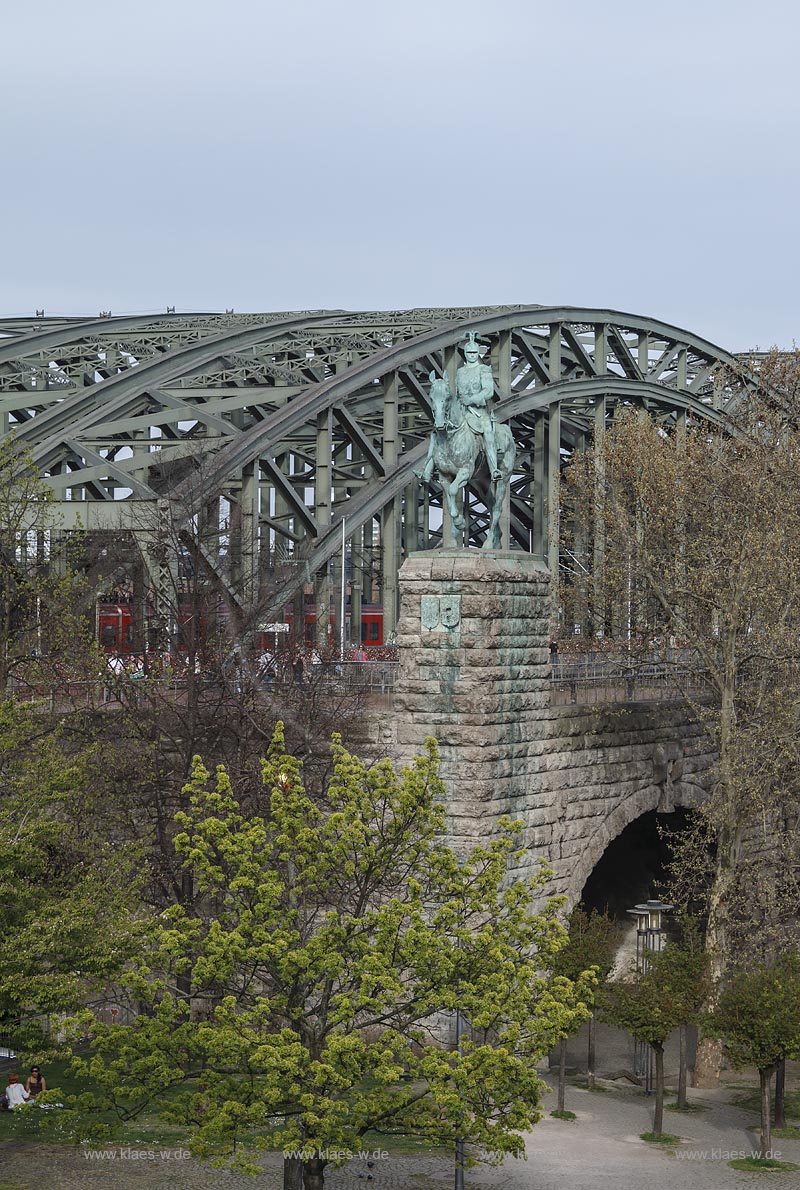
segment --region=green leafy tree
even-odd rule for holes
[[[305,792],[299,761],[286,753],[280,724],[262,766],[267,803],[264,815],[244,816],[223,767],[213,780],[197,759],[176,845],[199,890],[192,916],[178,905],[155,922],[152,947],[131,985],[137,997],[151,1006],[132,1026],[95,1029],[95,1057],[84,1065],[105,1089],[103,1103],[128,1118],[191,1078],[197,1080],[170,1102],[169,1117],[191,1124],[196,1154],[235,1162],[256,1172],[247,1149],[270,1148],[285,1152],[285,1186],[302,1170],[304,1190],[320,1190],[328,1162],[359,1147],[366,1132],[413,1134],[450,1147],[461,1137],[492,1153],[521,1153],[523,1132],[539,1118],[542,1083],[535,1072],[535,1062],[586,1017],[592,974],[579,973],[575,981],[549,973],[566,936],[555,899],[534,911],[545,877],[526,883],[506,879],[516,831],[506,821],[496,839],[460,859],[442,840],[445,824],[435,742],[399,775],[387,760],[368,768],[334,738],[332,775],[321,799]],[[440,1042],[458,1010],[468,1028],[457,1052]],[[190,991],[182,995],[178,977],[188,974]]]
[[[770,965],[761,965],[754,970],[737,974],[720,995],[717,1006],[704,1022],[704,1031],[710,1036],[721,1040],[732,1064],[737,1070],[751,1065],[758,1069],[760,1082],[761,1116],[760,1157],[767,1160],[771,1155],[771,1079],[779,1063],[786,1058],[794,1059],[800,1056],[800,955],[792,950]]]
[[[708,958],[695,934],[690,933],[684,943],[668,943],[661,952],[653,953],[649,959],[647,969],[635,978],[609,984],[603,1013],[604,1019],[624,1029],[652,1048],[655,1060],[656,1093],[653,1128],[653,1139],[661,1138],[663,1128],[664,1074],[664,1044],[673,1031],[695,1018],[708,991]]]
[[[602,992],[602,987],[612,967],[614,954],[622,936],[618,922],[603,913],[589,912],[579,905],[570,916],[568,924],[568,939],[566,945],[556,954],[553,971],[571,980],[579,980],[584,972],[590,969],[595,971],[598,981],[593,998],[593,1004]],[[558,1098],[557,1110],[562,1113],[565,1109],[566,1063],[567,1035],[560,1038],[559,1047]],[[588,1083],[591,1088],[594,1084],[595,1071],[594,1016],[593,1012],[589,1022],[590,1031],[587,1070]]]
[[[94,759],[92,746],[79,752],[68,749],[61,734],[42,710],[7,701],[0,703],[0,1027],[18,1049],[39,1052],[51,1044],[46,1021],[50,1014],[76,1011],[93,996],[101,995],[108,980],[118,974],[135,945],[136,927],[133,898],[136,890],[136,857],[112,845],[107,836],[87,828],[87,802],[92,798],[87,783]]]
[[[699,1024],[702,1009],[709,992],[710,982],[710,961],[704,946],[702,931],[695,919],[684,917],[679,920],[680,941],[668,945],[661,958],[661,976],[683,1007],[682,1018],[678,1023],[679,1033],[679,1072],[676,1105],[679,1109],[687,1109],[687,1026]]]

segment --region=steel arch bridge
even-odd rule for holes
[[[318,609],[330,604],[331,564],[350,541],[352,616],[358,615],[365,586],[379,592],[388,631],[397,620],[397,571],[406,552],[438,543],[445,511],[437,491],[423,491],[414,475],[425,455],[431,420],[427,393],[429,372],[454,376],[466,330],[476,330],[494,374],[497,418],[510,422],[519,451],[503,538],[509,548],[533,552],[558,573],[559,476],[563,461],[611,418],[621,404],[637,406],[667,426],[692,416],[720,420],[731,396],[724,379],[729,367],[743,368],[734,355],[691,333],[647,317],[609,310],[558,306],[504,306],[383,312],[312,311],[260,314],[181,314],[0,320],[0,433],[9,434],[51,486],[66,528],[138,530],[145,510],[180,509],[187,541],[198,533],[199,517],[216,518],[220,530],[216,548],[202,547],[205,565],[233,601],[244,607],[264,586],[276,558],[296,560],[294,588],[315,578]],[[481,545],[488,525],[485,484],[479,475],[468,490],[469,544]],[[263,610],[275,616],[291,592],[284,587]]]

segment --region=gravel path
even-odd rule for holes
[[[708,1105],[710,1110],[687,1115],[665,1112],[665,1127],[684,1138],[675,1150],[642,1143],[638,1135],[650,1128],[653,1104],[637,1094],[617,1090],[604,1094],[568,1088],[568,1106],[577,1113],[577,1121],[559,1121],[546,1116],[528,1136],[526,1161],[507,1161],[500,1168],[476,1167],[465,1174],[469,1190],[651,1190],[717,1190],[764,1182],[765,1174],[734,1171],[727,1165],[731,1150],[752,1150],[756,1137],[747,1128],[754,1116],[730,1104],[731,1091],[691,1092],[694,1100]],[[264,1178],[252,1178],[208,1168],[170,1149],[169,1156],[132,1156],[131,1150],[109,1149],[114,1157],[91,1157],[85,1151],[53,1146],[6,1143],[0,1147],[0,1190],[38,1190],[43,1184],[61,1190],[230,1190],[281,1189],[282,1182],[279,1157],[266,1157]],[[453,1183],[452,1164],[443,1158],[413,1155],[376,1160],[371,1169],[357,1160],[326,1176],[326,1190],[449,1190]],[[800,1163],[800,1140],[775,1141],[783,1159]],[[800,1187],[800,1173],[769,1174],[769,1186]]]

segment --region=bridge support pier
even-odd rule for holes
[[[553,871],[544,895],[566,895],[566,912],[577,903],[591,873],[610,843],[635,819],[649,811],[667,815],[677,807],[692,808],[701,803],[716,760],[702,726],[678,700],[638,703],[551,705],[549,647],[550,577],[542,561],[520,552],[451,549],[414,553],[404,562],[399,575],[401,601],[398,631],[400,670],[391,713],[378,712],[369,729],[376,752],[407,764],[430,735],[438,738],[446,793],[447,830],[451,844],[459,853],[491,838],[502,814],[523,823],[520,854],[513,874],[529,878],[543,859]]]
[[[435,735],[441,748],[441,773],[448,787],[448,827],[453,846],[463,851],[490,835],[500,814],[520,817],[519,807],[525,805],[530,779],[540,763],[542,720],[548,704],[550,575],[541,561],[520,552],[455,549],[411,553],[400,570],[401,609],[398,630],[402,668],[395,694],[398,752],[406,759],[418,752],[426,736]]]

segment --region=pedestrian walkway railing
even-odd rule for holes
[[[703,671],[683,663],[676,664],[652,662],[634,666],[606,660],[569,659],[562,662],[556,659],[552,664],[550,689],[552,705],[600,705],[610,703],[672,701],[684,699],[688,693],[701,694],[707,688],[707,681]]]
[[[335,678],[344,682],[347,686],[362,689],[368,692],[378,692],[384,695],[395,686],[399,671],[399,661],[391,661],[377,660],[360,662],[352,661],[337,663],[333,666]]]
[[[190,675],[180,670],[168,676],[154,677],[134,672],[111,673],[100,680],[64,681],[56,685],[34,682],[11,681],[8,692],[16,701],[37,703],[53,711],[69,708],[117,707],[122,704],[142,706],[168,698],[185,699],[191,680],[201,693],[207,691],[215,695],[226,692],[232,697],[240,696],[243,692],[273,694],[301,689],[334,696],[343,693],[361,695],[370,702],[389,698],[396,682],[399,666],[398,661],[377,660],[364,662],[328,662],[308,665],[301,676],[295,674],[290,665],[263,671],[256,666],[232,667],[228,670]]]
[[[65,681],[54,687],[37,684],[10,683],[9,693],[17,700],[36,702],[54,711],[66,708],[112,707],[123,703],[141,706],[171,697],[179,701],[186,697],[190,682],[217,694],[227,690],[232,697],[241,695],[244,689],[273,696],[302,689],[334,695],[344,692],[363,697],[366,705],[389,705],[400,673],[400,663],[395,660],[333,661],[308,665],[300,676],[288,665],[261,672],[257,667],[240,668],[220,673],[187,675],[184,671],[156,678],[127,673],[86,681]],[[706,686],[704,672],[683,662],[676,664],[651,662],[635,666],[601,658],[569,658],[552,660],[549,685],[552,705],[601,705],[605,703],[679,700],[689,692],[702,693]]]

